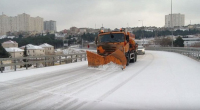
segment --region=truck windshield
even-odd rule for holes
[[[114,33],[110,34],[100,35],[98,38],[98,42],[124,42],[124,34],[120,33],[118,33],[112,34]]]

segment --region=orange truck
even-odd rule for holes
[[[105,32],[101,31],[98,36],[95,40],[95,42],[97,46],[97,54],[89,51],[87,51],[88,65],[90,67],[98,67],[98,66],[107,64],[111,62],[121,65],[122,69],[126,69],[124,68],[130,64],[128,63],[133,63],[137,61],[137,50],[138,46],[135,42],[135,35],[129,32],[126,32],[125,29],[120,29],[120,31]]]

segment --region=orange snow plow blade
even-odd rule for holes
[[[122,66],[123,69],[125,69],[126,65],[126,58],[123,52],[119,50],[116,50],[116,51],[107,56],[102,56],[89,51],[87,51],[88,66],[91,67],[98,67],[98,66],[107,64],[111,62],[115,63]]]

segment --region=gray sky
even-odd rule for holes
[[[143,20],[144,26],[155,26],[160,27],[164,26],[165,20],[165,15],[170,14],[171,12],[171,0],[0,0],[0,11],[9,16],[16,16],[17,14],[21,14],[25,12],[33,17],[39,16],[47,20],[55,20],[57,23],[57,30],[59,31],[64,29],[68,29],[72,26],[81,27],[86,27],[95,28],[95,23],[97,28],[100,28],[103,23],[104,27],[113,29],[116,28],[127,27],[127,23],[131,27],[143,26],[141,22],[137,20]],[[192,24],[196,24],[200,23],[200,14],[199,12],[200,8],[199,3],[200,5],[200,0],[173,0],[173,13],[178,13],[185,14],[185,25],[189,24],[191,19]]]

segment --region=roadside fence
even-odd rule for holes
[[[194,59],[198,61],[200,61],[200,48],[188,47],[147,47],[144,49],[148,50],[161,51],[165,51],[178,53],[189,57]]]
[[[5,67],[9,67],[10,70],[18,71],[16,70],[22,68],[28,69],[29,67],[38,68],[50,66],[65,64],[70,63],[86,60],[87,59],[86,54],[87,53],[78,53],[76,54],[60,55],[53,55],[37,56],[24,57],[14,58],[0,58],[0,70],[2,74],[5,69]]]

